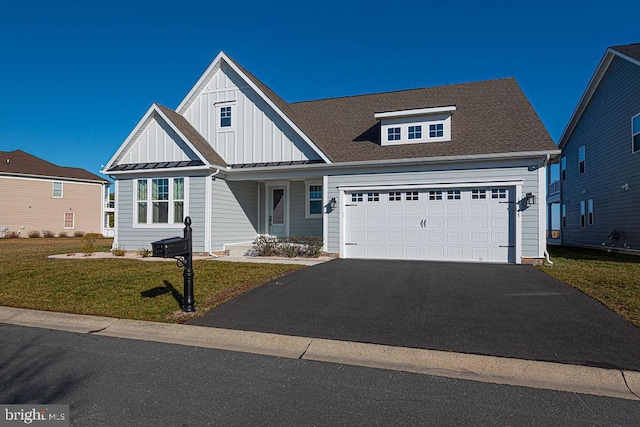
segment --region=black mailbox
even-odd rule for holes
[[[187,255],[190,251],[188,239],[179,237],[173,237],[150,243],[152,246],[152,256],[155,257],[172,258]]]

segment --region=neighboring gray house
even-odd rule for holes
[[[103,170],[116,179],[116,232],[114,245],[136,250],[159,238],[181,235],[183,216],[190,215],[194,225],[194,252],[220,252],[233,243],[251,242],[259,235],[285,236],[322,235],[325,251],[347,258],[364,258],[475,261],[511,263],[534,262],[543,258],[546,250],[546,168],[549,157],[560,153],[515,80],[506,79],[294,103],[288,103],[225,54],[221,52],[175,110],[153,104]]]
[[[611,245],[640,249],[640,44],[611,47],[607,50],[588,85],[559,142],[562,152],[560,160],[560,172],[561,194],[560,204],[561,242],[565,245],[594,246]]]

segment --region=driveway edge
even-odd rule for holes
[[[556,363],[458,353],[321,339],[186,325],[40,311],[6,307],[0,307],[0,323],[130,339],[143,340],[256,354],[392,370],[492,383],[597,395],[640,401],[640,372],[614,370]]]

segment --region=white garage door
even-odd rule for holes
[[[514,239],[515,209],[513,188],[471,188],[463,189],[380,191],[346,193],[345,214],[345,258],[357,258],[503,262],[515,262]]]

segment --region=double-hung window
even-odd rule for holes
[[[578,153],[579,173],[580,174],[586,173],[585,172],[585,160],[586,162],[585,153],[585,147],[583,146],[579,148]]]
[[[162,178],[140,179],[136,180],[136,190],[137,196],[136,205],[137,215],[136,213],[137,224],[182,224],[185,216],[187,215],[185,201],[185,178]]]
[[[586,224],[586,211],[585,202],[584,200],[580,202],[580,222],[581,228],[584,228]]]
[[[63,183],[58,181],[54,181],[52,184],[52,197],[55,198],[62,198],[63,196]]]
[[[220,107],[220,127],[231,127],[232,121],[231,123],[232,115],[232,107],[230,106]]]
[[[632,118],[632,149],[634,153],[638,151],[640,151],[640,113]]]
[[[561,220],[562,228],[566,228],[567,224],[567,219],[566,204],[562,204],[561,209]]]
[[[593,199],[588,199],[587,204],[587,220],[589,225],[594,225],[594,208]]]
[[[321,217],[323,212],[323,187],[321,183],[306,183],[306,206],[305,217],[310,218]]]

